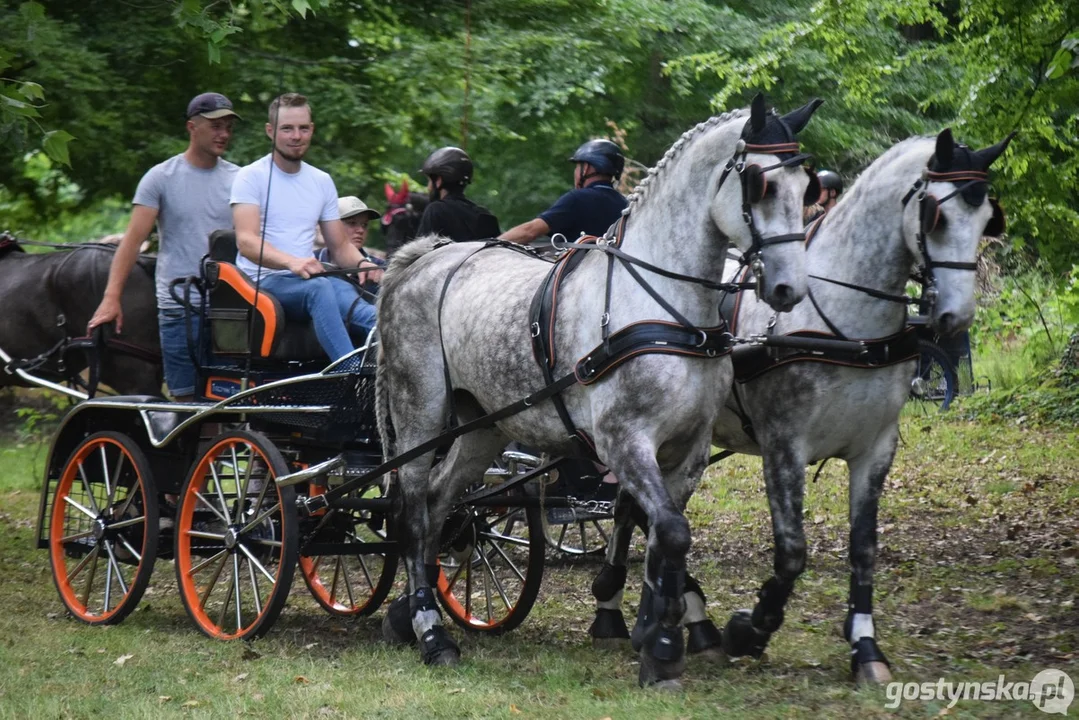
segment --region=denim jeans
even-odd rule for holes
[[[342,278],[317,276],[306,280],[292,273],[281,273],[262,277],[262,287],[280,302],[288,320],[304,321],[310,318],[318,341],[331,360],[335,360],[351,352],[354,348],[348,332],[349,328],[365,333],[370,332],[376,321],[376,311],[374,306],[360,298],[354,286]]]
[[[172,397],[182,397],[194,394],[197,371],[191,360],[192,353],[189,349],[187,335],[187,325],[183,309],[163,309],[158,312],[159,331],[166,384]],[[191,319],[191,329],[194,348],[199,348],[199,318],[194,315]]]

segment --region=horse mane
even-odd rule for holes
[[[656,183],[668,165],[672,163],[690,143],[717,126],[734,119],[746,117],[748,112],[745,108],[713,116],[684,132],[676,142],[671,145],[663,156],[653,167],[648,170],[646,175],[627,198],[628,203],[627,210],[643,203],[652,185]]]

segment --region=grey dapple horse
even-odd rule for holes
[[[89,243],[76,249],[36,254],[24,252],[13,240],[0,244],[0,348],[15,360],[31,360],[57,347],[67,338],[84,336],[88,322],[103,295],[115,246]],[[127,283],[122,300],[125,321],[123,336],[108,338],[99,355],[100,381],[120,393],[157,395],[161,392],[162,376],[152,258],[142,258]],[[86,358],[83,353],[67,353],[62,370],[56,363],[61,359],[55,354],[32,372],[48,379],[61,381],[85,368]],[[5,373],[0,362],[0,387],[27,384],[13,374]]]
[[[806,544],[802,520],[806,465],[828,458],[844,458],[849,470],[851,581],[845,634],[852,647],[851,670],[858,681],[889,682],[889,667],[875,640],[872,613],[872,586],[877,544],[878,502],[896,450],[899,414],[908,395],[918,347],[904,331],[907,305],[904,288],[915,266],[927,277],[932,299],[931,322],[939,333],[955,333],[969,328],[974,316],[975,263],[980,237],[1003,232],[1003,216],[993,200],[987,201],[987,170],[1011,140],[976,152],[954,142],[949,129],[935,138],[915,138],[899,143],[868,167],[847,194],[810,232],[808,243],[809,301],[778,317],[749,296],[740,298],[731,331],[740,336],[814,331],[819,335],[870,341],[891,338],[887,343],[870,344],[871,367],[856,357],[780,356],[780,364],[743,383],[737,383],[714,427],[713,444],[739,452],[762,455],[775,542],[774,574],[761,589],[755,609],[734,614],[721,635],[705,616],[701,590],[691,580],[686,599],[691,651],[707,651],[721,643],[728,656],[761,655],[770,637],[783,623],[784,606],[806,564]],[[612,638],[609,615],[617,609],[632,524],[628,511],[620,509],[608,561],[592,588],[610,602],[600,602],[593,631]],[[750,375],[764,367],[748,359]],[[734,362],[741,378],[741,357]]]
[[[552,372],[564,380],[576,362],[600,341],[604,323],[615,329],[669,315],[720,333],[717,290],[670,276],[720,277],[728,241],[761,257],[765,270],[762,297],[775,308],[788,311],[806,292],[802,242],[801,213],[809,179],[801,166],[794,135],[805,127],[820,100],[782,117],[768,112],[759,96],[751,109],[716,116],[685,133],[632,195],[620,251],[663,272],[615,268],[608,288],[608,258],[598,250],[587,253],[577,270],[562,281],[558,297],[559,318],[551,338],[559,360]],[[529,306],[552,265],[503,246],[472,243],[448,244],[427,236],[399,249],[385,275],[379,303],[380,351],[378,369],[379,423],[387,456],[413,448],[443,431],[454,406],[462,423],[499,409],[547,385],[531,347]],[[641,685],[675,682],[684,667],[680,588],[691,533],[682,511],[707,462],[712,423],[732,380],[729,360],[642,353],[593,384],[569,386],[561,396],[574,426],[591,436],[596,452],[647,512],[652,524],[646,576],[658,595],[649,638],[642,650]],[[456,663],[460,652],[441,623],[432,589],[442,526],[457,495],[480,476],[511,439],[557,456],[581,452],[550,399],[455,440],[445,459],[432,470],[433,452],[400,466],[398,480],[402,509],[400,524],[411,595],[392,602],[382,629],[389,640],[419,639],[421,653],[428,664]],[[632,276],[642,272],[668,311]]]

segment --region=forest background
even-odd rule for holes
[[[308,160],[332,173],[341,194],[355,194],[380,209],[384,182],[421,184],[418,167],[429,151],[449,143],[467,148],[478,166],[471,197],[495,211],[504,227],[532,218],[571,185],[568,156],[584,139],[607,136],[620,142],[638,170],[651,165],[684,130],[720,110],[745,105],[758,89],[783,111],[818,95],[827,101],[801,139],[820,167],[837,170],[849,184],[863,168],[898,140],[951,127],[960,141],[981,148],[1017,131],[1009,152],[993,168],[993,185],[1009,215],[1008,235],[984,251],[991,269],[974,330],[977,381],[997,390],[992,412],[1014,412],[1015,400],[1074,377],[1074,367],[1060,361],[1079,322],[1079,4],[1071,0],[403,0],[55,0],[38,2],[0,1],[0,227],[30,239],[80,243],[124,228],[136,182],[149,167],[186,147],[183,112],[190,97],[210,89],[230,96],[241,116],[228,159],[245,165],[269,150],[263,128],[268,100],[288,90],[310,97],[318,129]],[[1037,396],[1034,404],[1059,417],[1061,396]],[[1062,415],[1079,418],[1079,401],[1071,394]]]

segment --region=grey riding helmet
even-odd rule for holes
[[[595,169],[598,174],[610,175],[616,178],[620,177],[624,169],[625,159],[621,150],[614,142],[604,139],[595,139],[582,144],[568,160],[575,163],[588,163]]]
[[[817,172],[817,176],[819,180],[821,187],[828,190],[835,190],[837,196],[843,192],[844,186],[842,179],[838,174],[830,170],[822,169]]]
[[[447,146],[438,149],[430,154],[423,164],[421,172],[429,178],[437,176],[442,178],[443,183],[450,185],[466,185],[471,182],[474,169],[472,161],[468,154],[462,149],[451,146]]]

